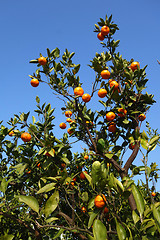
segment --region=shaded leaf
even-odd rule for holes
[[[37,199],[32,196],[27,196],[22,195],[18,196],[20,202],[22,202],[26,204],[33,210],[38,213],[39,213],[39,205]]]
[[[52,196],[51,194],[51,196],[47,201],[45,207],[44,212],[47,218],[57,207],[59,202],[59,192],[57,191],[56,190]]]

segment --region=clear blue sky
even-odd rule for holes
[[[124,58],[128,60],[132,58],[140,62],[141,67],[149,65],[146,71],[149,79],[147,91],[155,95],[156,104],[151,109],[147,115],[147,119],[151,124],[151,128],[159,128],[160,110],[160,76],[160,66],[157,62],[160,57],[160,0],[151,1],[147,0],[134,1],[104,0],[99,1],[91,0],[85,1],[61,0],[57,1],[51,0],[44,1],[40,0],[33,0],[23,1],[17,0],[15,1],[1,1],[0,26],[1,31],[0,46],[0,66],[1,70],[0,75],[1,80],[0,109],[1,114],[0,119],[6,123],[15,113],[31,111],[32,115],[36,105],[35,97],[38,95],[42,102],[50,102],[53,108],[56,107],[57,118],[54,122],[58,124],[66,119],[58,113],[59,107],[56,100],[47,87],[42,84],[37,88],[31,87],[28,75],[34,72],[36,65],[29,64],[29,60],[39,57],[40,52],[45,56],[47,48],[53,49],[57,47],[63,52],[67,47],[69,51],[77,52],[74,58],[76,64],[81,63],[80,78],[84,85],[85,92],[90,92],[91,85],[94,80],[94,74],[91,69],[86,66],[95,55],[95,53],[103,51],[98,39],[93,31],[94,25],[100,17],[104,18],[106,14],[108,15],[113,14],[113,19],[118,25],[120,29],[116,35],[116,38],[121,40],[119,50]],[[157,148],[152,155],[152,161],[159,161],[160,150]],[[58,127],[55,132],[59,131]]]

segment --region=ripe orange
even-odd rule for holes
[[[30,82],[33,87],[37,87],[39,84],[39,83],[38,79],[35,78],[30,80],[32,81]]]
[[[74,176],[73,181],[76,181],[78,179],[75,177]]]
[[[83,213],[86,213],[87,211],[85,207],[82,207],[81,209]]]
[[[102,197],[101,195],[97,195],[94,201],[94,203],[97,208],[103,208],[104,207],[106,203],[105,204],[106,198],[102,193]]]
[[[104,213],[108,213],[109,211],[107,207],[104,208]]]
[[[66,164],[65,163],[61,163],[61,167],[65,168],[66,166]]]
[[[111,80],[109,84],[110,86],[111,89],[114,85],[114,90],[118,89],[119,85],[117,81],[113,80],[112,81]]]
[[[127,115],[127,110],[122,108],[119,108],[118,111],[119,112],[118,115],[120,117],[125,117],[126,113]]]
[[[98,91],[98,95],[100,98],[104,98],[107,94],[107,90],[102,88],[103,89],[101,89]]]
[[[101,29],[101,33],[105,36],[109,34],[110,30],[111,29],[107,26],[103,26]]]
[[[139,121],[144,121],[146,118],[145,114],[140,114],[138,117]]]
[[[116,130],[116,123],[112,122],[111,122],[108,127],[108,131],[114,133]]]
[[[67,131],[70,136],[73,132],[73,129],[72,131],[70,127]]]
[[[130,68],[131,68],[133,72],[137,69],[137,65],[140,69],[140,65],[139,62],[132,62],[130,66]]]
[[[66,124],[63,122],[59,124],[59,126],[61,129],[65,129],[66,128]]]
[[[157,193],[153,192],[150,194],[154,197],[157,195],[155,194]]]
[[[88,160],[89,156],[88,155],[84,155],[84,159],[87,160]]]
[[[31,170],[30,170],[25,173],[29,174],[31,173]]]
[[[74,121],[70,118],[68,118],[65,120],[69,123],[73,122]]]
[[[108,121],[113,121],[114,120],[116,116],[114,112],[108,112],[106,115],[107,122]]]
[[[74,95],[77,96],[82,96],[84,93],[84,91],[82,87],[76,87],[74,90]]]
[[[31,136],[29,133],[25,132],[21,134],[21,139],[25,142],[30,142],[32,137]]]
[[[82,180],[86,179],[86,178],[83,172],[81,172],[80,175],[80,179]],[[83,171],[86,173],[87,173],[87,171]]]
[[[135,148],[135,144],[131,143],[130,145],[129,143],[129,149],[133,150]]]
[[[104,34],[103,36],[102,32],[99,32],[97,35],[98,39],[102,41],[104,40]]]
[[[65,114],[66,117],[71,117],[72,116],[72,112],[70,111],[66,111]]]
[[[43,57],[38,58],[38,63],[41,65],[45,65],[47,63],[47,59],[46,58],[42,56]]]
[[[85,103],[89,102],[91,100],[91,96],[87,93],[85,94],[83,94],[82,99]]]
[[[72,181],[71,184],[73,186],[76,184]]]
[[[37,166],[39,168],[41,168],[40,163],[38,163]]]
[[[102,70],[101,73],[101,77],[104,79],[109,79],[110,77],[110,72],[107,70]]]
[[[14,135],[14,131],[10,131],[12,132],[8,132],[10,133],[8,134],[10,137]]]

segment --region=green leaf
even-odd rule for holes
[[[7,189],[8,183],[5,178],[3,178],[0,186],[0,192],[1,190],[4,194]]]
[[[141,145],[144,149],[148,150],[149,145],[147,140],[146,139],[142,139],[141,137],[140,143],[141,141]]]
[[[5,234],[0,236],[0,240],[12,240],[14,237],[14,235],[5,233]]]
[[[140,219],[140,218],[134,210],[132,212],[132,217],[135,225]]]
[[[95,220],[93,224],[93,233],[95,240],[107,240],[107,232],[106,228],[102,222],[100,220],[96,219]]]
[[[101,178],[101,163],[99,161],[95,161],[92,165],[92,169],[91,173],[93,185],[94,184]]]
[[[46,185],[39,190],[38,190],[37,194],[44,193],[42,192],[47,192],[52,190],[56,187],[53,187],[58,183],[50,183]]]
[[[88,202],[88,198],[89,200],[88,196],[88,192],[83,192],[81,197],[83,202]]]
[[[149,145],[151,145],[155,143],[159,140],[160,137],[156,135],[157,136],[153,136],[149,142]]]
[[[118,219],[115,219],[116,223],[116,228],[119,240],[125,240],[126,238],[126,232],[122,225],[116,220]]]
[[[153,216],[155,220],[157,227],[157,228],[160,234],[160,213],[158,209],[156,207],[154,203],[153,208]]]
[[[61,236],[61,235],[65,229],[60,229],[58,232],[52,239],[55,239]]]
[[[60,159],[66,163],[66,164],[70,164],[70,161],[67,159],[69,158],[63,157]]]
[[[45,207],[44,212],[47,218],[57,207],[59,202],[59,191],[55,191],[53,195],[51,195],[51,196],[47,201]]]
[[[40,99],[37,95],[36,97],[36,101],[39,105],[40,101]]]
[[[142,196],[142,195],[139,190],[135,185],[136,184],[132,184],[131,187],[134,198],[136,203],[137,209],[141,216],[142,216],[144,211],[145,205],[144,200]]]
[[[36,121],[36,120],[34,116],[32,116],[33,125],[35,123]]]
[[[52,217],[50,218],[49,218],[45,221],[48,223],[50,223],[54,221],[58,220],[60,219],[56,217]]]
[[[91,227],[93,222],[97,215],[98,215],[99,211],[95,212],[92,212],[89,219],[88,224],[88,229]]]
[[[33,210],[38,213],[39,213],[39,205],[37,199],[32,196],[27,196],[22,195],[18,196],[20,202],[22,202],[26,204]]]
[[[104,138],[103,140],[102,138],[98,140],[97,147],[99,151],[103,151],[105,144]]]
[[[89,182],[92,187],[92,179],[84,170],[83,172],[85,176]]]

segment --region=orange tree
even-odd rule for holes
[[[147,111],[154,102],[153,95],[144,92],[147,82],[145,70],[137,61],[123,59],[117,50],[120,40],[114,41],[114,35],[118,28],[112,20],[112,16],[106,17],[103,21],[102,17],[95,27],[97,41],[102,40],[101,44],[105,51],[101,53],[96,53],[89,66],[93,69],[96,75],[92,88],[91,94],[86,93],[83,88],[78,75],[80,64],[73,63],[72,59],[74,54],[66,50],[60,58],[60,51],[57,47],[51,51],[47,48],[47,57],[42,56],[29,62],[37,64],[37,69],[31,77],[31,85],[35,87],[45,82],[58,97],[62,99],[64,103],[62,110],[67,120],[57,125],[65,132],[60,140],[54,134],[54,111],[49,104],[40,104],[40,99],[36,97],[38,121],[33,115],[31,124],[28,120],[29,112],[14,116],[9,122],[10,128],[3,126],[1,121],[0,138],[1,142],[0,153],[1,162],[0,169],[0,239],[92,239],[96,240],[115,239],[160,239],[160,196],[155,187],[158,177],[158,170],[155,162],[148,166],[148,155],[159,143],[159,135],[156,130],[152,130],[147,121],[147,131],[141,131],[141,124],[145,120]],[[85,143],[86,147],[82,153],[73,153],[70,143],[73,137]],[[102,107],[97,111],[88,108],[88,102],[93,100],[96,94]],[[142,163],[139,167],[133,164],[138,152],[141,152]],[[144,181],[136,181],[134,176],[139,176],[144,175]],[[66,126],[70,127],[65,130]]]

